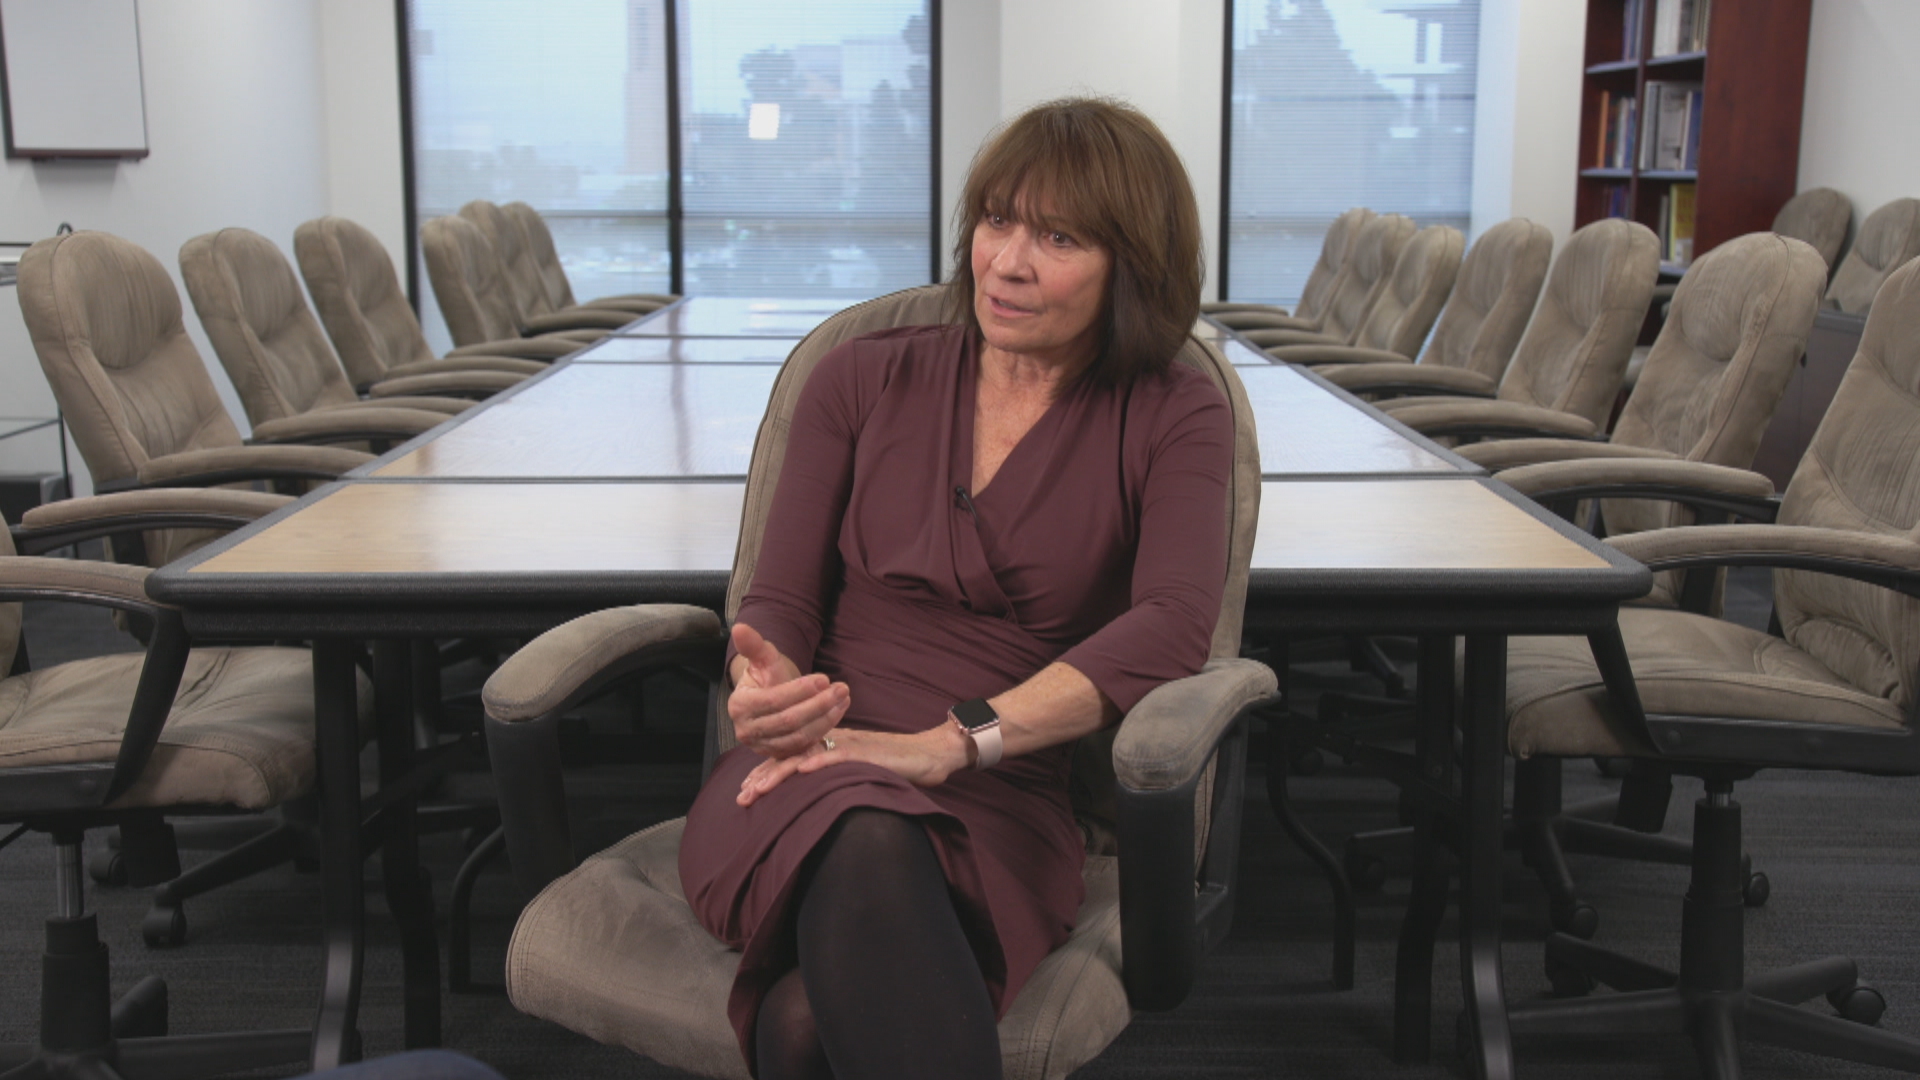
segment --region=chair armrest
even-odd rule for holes
[[[1498,393],[1498,382],[1474,371],[1431,364],[1416,364],[1402,358],[1394,362],[1368,363],[1322,369],[1316,372],[1335,385],[1353,392],[1389,392],[1397,394],[1478,398],[1491,399]],[[1383,409],[1393,407],[1382,402]]]
[[[1455,453],[1492,471],[1551,462],[1596,459],[1683,460],[1680,456],[1663,450],[1576,439],[1522,438],[1470,444],[1456,448]]]
[[[1307,344],[1277,345],[1266,348],[1266,352],[1277,359],[1293,364],[1338,366],[1372,364],[1411,364],[1408,357],[1390,350],[1376,349],[1349,345],[1317,342]]]
[[[57,599],[89,603],[127,610],[152,611],[164,607],[146,596],[145,582],[151,568],[103,562],[38,556],[0,556],[0,599],[11,601],[26,599]]]
[[[1710,499],[1729,500],[1742,505],[1771,507],[1774,494],[1772,480],[1752,471],[1699,462],[1650,458],[1594,458],[1523,465],[1503,471],[1499,478],[1519,492],[1533,498],[1655,497],[1688,501],[1680,496],[1691,492]]]
[[[680,294],[657,293],[643,293],[617,294],[596,298],[583,302],[581,306],[592,307],[601,307],[614,306],[609,302],[617,302],[618,306],[624,307],[630,304],[651,304],[655,310],[677,302],[683,298]]]
[[[523,332],[529,334],[541,334],[558,331],[570,331],[586,329],[614,330],[627,325],[639,317],[627,312],[575,308],[564,311],[532,316],[525,320]]]
[[[387,398],[434,395],[455,396],[466,399],[489,397],[514,386],[529,376],[523,373],[496,371],[464,371],[390,377],[369,387],[372,400],[385,404]]]
[[[552,366],[548,362],[509,355],[477,353],[463,356],[452,356],[436,359],[415,361],[390,367],[381,381],[413,376],[484,371],[528,375],[537,374]],[[483,343],[488,347],[496,343]]]
[[[1321,324],[1319,320],[1300,318],[1287,313],[1284,309],[1277,308],[1267,311],[1244,311],[1215,315],[1216,319],[1226,326],[1243,333],[1255,330],[1272,329],[1318,331]]]
[[[187,451],[142,462],[135,476],[139,487],[212,486],[242,481],[283,479],[328,480],[374,460],[373,454],[337,447],[286,445],[255,445]],[[131,487],[133,483],[117,482],[116,488]],[[98,490],[107,490],[109,485],[97,485]]]
[[[1580,417],[1537,406],[1497,401],[1439,401],[1388,409],[1393,418],[1427,436],[1514,437],[1538,436],[1570,438],[1590,438],[1598,435],[1592,422]]]
[[[595,612],[546,631],[506,660],[489,678],[483,690],[486,731],[512,873],[528,898],[576,865],[562,780],[558,722],[561,712],[620,677],[649,668],[672,665],[708,667],[717,678],[727,636],[719,617],[707,609],[680,605],[644,605]]]
[[[403,441],[432,429],[447,419],[445,414],[414,409],[388,407],[372,402],[336,406],[255,424],[250,444],[255,445],[288,444],[318,444],[372,440]]]
[[[582,343],[571,338],[549,335],[510,340],[482,342],[458,347],[445,354],[446,358],[460,358],[484,356],[510,357],[537,361],[557,359],[577,351],[582,347]]]
[[[1180,1003],[1190,990],[1200,957],[1226,935],[1231,923],[1244,787],[1245,730],[1239,721],[1251,707],[1270,701],[1278,686],[1273,670],[1253,660],[1232,659],[1209,662],[1200,674],[1159,686],[1134,706],[1117,730],[1113,751],[1121,899],[1123,975],[1130,1003],[1141,1009],[1169,1009]],[[1218,754],[1219,769],[1208,772]],[[1204,858],[1198,847],[1204,834]]]
[[[12,531],[16,547],[24,554],[37,554],[103,536],[150,529],[179,528],[235,529],[293,502],[290,496],[224,489],[156,488],[65,500],[33,508],[22,516],[22,525]]]
[[[1311,328],[1267,327],[1240,331],[1246,339],[1264,349],[1281,346],[1304,345],[1347,345],[1344,340]]]
[[[1805,526],[1744,524],[1692,526],[1653,530],[1607,539],[1607,543],[1653,570],[1682,569],[1700,566],[1765,566],[1823,572],[1890,588],[1907,595],[1920,596],[1920,544],[1901,536]]]
[[[607,296],[580,302],[572,308],[562,309],[566,311],[578,310],[611,311],[627,314],[630,319],[649,314],[666,305],[662,301],[637,297]]]
[[[377,402],[382,406],[420,410],[439,414],[443,417],[456,416],[479,404],[473,399],[437,396],[394,395],[377,398]]]

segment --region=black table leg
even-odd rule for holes
[[[357,677],[353,642],[319,638],[313,645],[316,738],[321,805],[324,930],[326,957],[322,999],[315,1027],[312,1063],[314,1070],[326,1069],[359,1059],[357,1022],[364,950],[364,918],[359,757],[360,747]]]
[[[1503,634],[1475,634],[1467,637],[1463,767],[1460,816],[1461,856],[1461,974],[1468,1029],[1472,1045],[1460,1048],[1472,1076],[1482,1080],[1511,1080],[1513,1073],[1512,1049],[1500,960],[1501,922],[1501,880],[1503,851],[1504,767],[1507,750],[1505,703],[1506,640]]]
[[[1453,792],[1454,638],[1444,635],[1426,635],[1419,642],[1415,749],[1420,815],[1415,827],[1414,852],[1415,866],[1409,903],[1401,928],[1396,961],[1394,1059],[1401,1064],[1427,1063],[1431,1050],[1432,972],[1438,929],[1446,909],[1451,875],[1444,850],[1450,816],[1442,804]]]
[[[409,799],[393,807],[394,819],[381,847],[382,873],[387,904],[398,925],[402,952],[405,1044],[408,1050],[440,1046],[439,954],[430,879],[420,860],[414,799]],[[414,768],[417,756],[411,642],[384,638],[372,646],[378,727],[379,766],[382,786],[396,784]]]

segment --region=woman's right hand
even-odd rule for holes
[[[850,703],[850,690],[844,682],[831,682],[824,674],[801,675],[796,665],[749,625],[737,622],[731,630],[736,657],[733,673],[735,686],[726,703],[737,741],[771,760],[799,755],[818,745],[821,738],[840,722]]]

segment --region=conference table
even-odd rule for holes
[[[650,315],[286,507],[153,574],[148,590],[181,610],[189,631],[207,639],[312,640],[322,789],[328,958],[315,1040],[316,1068],[353,1056],[364,943],[362,811],[355,715],[356,657],[365,642],[372,654],[382,792],[374,807],[388,901],[400,928],[408,1045],[439,1043],[439,965],[431,896],[419,871],[410,810],[423,753],[412,743],[411,642],[452,637],[528,637],[593,609],[656,601],[723,607],[753,441],[780,362],[801,337],[843,305],[836,301],[690,298]],[[1648,572],[1312,373],[1278,364],[1225,329],[1205,322],[1197,330],[1236,365],[1258,427],[1264,484],[1245,613],[1249,630],[1275,634],[1408,633],[1420,636],[1422,693],[1420,866],[1398,953],[1395,1055],[1409,1061],[1428,1056],[1434,938],[1449,895],[1442,845],[1459,849],[1462,979],[1479,1076],[1513,1075],[1498,957],[1507,635],[1597,632],[1613,625],[1618,605],[1650,588]],[[1465,637],[1464,711],[1453,714],[1454,638]],[[1450,727],[1458,722],[1466,749],[1456,776]]]

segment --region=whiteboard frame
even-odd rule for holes
[[[55,41],[23,40],[16,17],[14,34],[7,33],[8,12],[30,3],[46,3],[50,0],[0,0],[0,117],[4,118],[5,156],[16,159],[144,159],[150,152],[144,89],[144,74],[137,0],[124,0],[127,24],[116,25],[118,42],[99,35],[68,34]],[[58,118],[49,118],[33,91],[40,90],[53,98],[58,88],[16,86],[22,64],[9,62],[15,49],[23,48],[56,48],[71,62],[70,67],[118,73],[123,81],[126,68],[132,68],[131,93],[111,106],[121,112],[120,126],[126,126],[126,113],[137,110],[139,133],[137,145],[119,145],[105,138],[89,140],[80,130],[78,138],[45,140],[51,145],[19,145],[15,131],[21,127],[61,126]],[[123,50],[130,29],[131,56]]]

